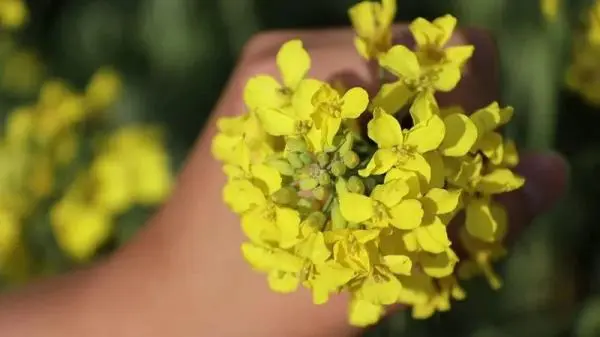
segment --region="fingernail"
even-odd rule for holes
[[[528,205],[532,214],[537,214],[549,210],[555,204],[565,191],[569,168],[568,164],[560,154],[553,152],[538,153],[525,156],[517,169],[518,173],[522,175],[526,180],[523,188],[523,192],[527,200]]]

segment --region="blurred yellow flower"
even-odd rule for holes
[[[374,1],[362,1],[350,8],[348,12],[351,21],[357,35],[354,40],[354,43],[359,55],[368,60],[375,59],[381,54],[386,52],[392,46],[392,37],[391,26],[396,14],[396,0],[382,0],[381,3]]]
[[[27,8],[23,0],[0,0],[0,26],[7,29],[16,29],[21,27],[26,21],[28,17],[28,13]]]
[[[557,17],[560,4],[561,0],[540,0],[540,4],[542,13],[546,19],[547,20],[551,22],[555,21]]]

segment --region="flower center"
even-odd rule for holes
[[[299,135],[303,135],[309,132],[313,124],[311,120],[300,120],[295,122],[295,133]]]

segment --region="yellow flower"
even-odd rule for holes
[[[317,94],[319,90],[324,84],[316,80],[307,79],[300,81],[294,94],[291,99],[290,105],[280,108],[259,107],[255,110],[263,128],[269,134],[273,136],[284,136],[303,139],[309,146],[311,151],[316,153],[322,151],[323,147],[322,137],[323,132],[318,129],[313,117],[316,111],[312,102],[313,96]]]
[[[282,45],[276,57],[277,66],[281,74],[282,80],[282,85],[273,77],[266,75],[260,75],[253,77],[248,81],[244,90],[244,100],[246,104],[251,111],[259,107],[270,108],[280,108],[290,104],[291,99],[302,79],[304,79],[310,68],[311,64],[310,57],[307,52],[303,47],[302,41],[298,40],[291,40]]]
[[[438,115],[432,115],[429,120],[423,122],[406,131],[402,130],[399,122],[391,115],[381,109],[377,109],[373,113],[374,117],[368,124],[368,135],[379,147],[364,169],[359,170],[359,174],[364,177],[371,175],[379,175],[388,172],[392,167],[396,167],[417,172],[429,183],[431,177],[431,167],[422,154],[437,149],[443,141],[445,129],[444,123]]]
[[[315,114],[314,116],[316,127],[322,131],[326,146],[333,146],[333,139],[339,130],[342,120],[349,119],[357,119],[367,108],[369,101],[368,94],[364,89],[357,87],[350,89],[342,96],[334,89],[330,85],[325,84],[316,92],[312,98],[312,103],[315,108]]]
[[[455,88],[461,77],[460,66],[454,63],[448,63],[434,66],[436,67],[421,65],[417,54],[406,47],[401,45],[395,45],[386,54],[382,55],[379,59],[380,66],[387,70],[399,79],[395,82],[383,84],[380,90],[372,102],[374,106],[380,107],[389,112],[395,112],[399,110],[417,96],[424,96],[433,95],[434,91],[448,92]]]
[[[84,204],[77,200],[64,199],[54,206],[51,212],[51,224],[57,240],[61,248],[72,258],[77,261],[86,261],[90,259],[109,236],[112,230],[112,225],[108,214],[102,210]]]
[[[121,80],[118,74],[114,69],[108,68],[100,68],[93,76],[86,88],[85,98],[88,108],[95,110],[101,110],[105,109],[114,103],[120,95],[122,85]]]
[[[341,229],[341,230],[329,231],[325,233],[325,238],[327,243],[333,246],[333,259],[338,262],[343,266],[349,268],[359,274],[368,274],[373,267],[369,256],[377,251],[375,243],[378,239],[380,233],[380,229],[358,230]]]
[[[546,19],[548,21],[552,22],[556,20],[560,4],[560,0],[540,0],[540,4],[542,13]]]
[[[489,242],[481,241],[469,234],[467,230],[463,228],[459,233],[461,242],[471,258],[460,263],[458,270],[459,277],[463,279],[468,279],[480,273],[484,275],[492,288],[497,289],[502,286],[502,282],[500,278],[494,271],[491,265],[493,261],[497,260],[506,255],[506,251],[499,242]],[[499,222],[501,225],[500,236],[504,236],[506,229],[506,222],[505,219]]]
[[[449,63],[461,67],[472,55],[475,47],[471,45],[459,46],[444,48],[450,39],[455,28],[457,22],[456,18],[451,15],[446,15],[435,19],[432,23],[422,18],[416,19],[408,26],[417,43],[417,54],[420,64],[424,66],[435,66]]]
[[[509,122],[513,114],[513,107],[500,108],[496,101],[487,106],[474,112],[470,117],[477,129],[477,140],[470,151],[473,153],[480,152],[489,159],[492,164],[497,165],[501,164],[504,159],[505,144],[503,136],[496,130]]]
[[[14,213],[7,209],[1,208],[0,211],[0,270],[2,270],[2,266],[9,257],[12,252],[16,249],[20,239],[20,233],[21,229],[20,223],[18,217]]]
[[[382,0],[382,3],[371,1],[363,1],[350,8],[348,12],[353,26],[357,35],[354,40],[355,46],[360,56],[368,60],[376,58],[382,53],[386,52],[391,46],[392,41],[391,26],[395,17],[396,11],[396,0]]]
[[[255,114],[252,113],[234,117],[225,117],[220,119],[217,123],[217,127],[220,131],[213,139],[211,149],[213,155],[219,160],[231,165],[241,166],[242,167],[250,163],[261,162],[269,154],[273,152],[270,142],[263,128]]]
[[[0,25],[5,28],[12,29],[20,28],[26,21],[28,17],[28,13],[27,8],[23,0],[0,0]]]

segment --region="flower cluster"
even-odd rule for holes
[[[568,88],[580,94],[585,100],[594,105],[600,105],[600,67],[598,61],[600,54],[600,1],[596,0],[586,14],[585,31],[577,36],[574,42],[572,59],[566,74],[566,83]]]
[[[494,201],[495,195],[520,188],[525,181],[510,170],[519,162],[514,143],[502,136],[499,129],[511,119],[513,110],[494,103],[468,114],[459,107],[439,107],[434,93],[453,91],[461,77],[461,71],[473,52],[473,46],[446,47],[456,25],[456,19],[448,14],[431,22],[421,18],[412,22],[410,29],[417,44],[415,51],[401,45],[391,45],[391,24],[395,13],[394,0],[381,3],[362,2],[348,11],[357,32],[356,48],[364,58],[376,60],[383,69],[396,77],[395,81],[383,85],[373,98],[361,87],[341,89],[307,76],[312,62],[301,41],[293,40],[283,44],[276,58],[282,81],[267,75],[257,75],[247,82],[243,96],[249,112],[239,116],[220,118],[212,149],[216,158],[223,162],[228,181],[223,191],[224,202],[241,217],[241,226],[249,241],[242,245],[242,254],[254,269],[266,273],[270,287],[277,292],[293,292],[301,285],[311,289],[315,304],[326,303],[330,295],[344,291],[351,294],[349,318],[353,325],[364,326],[378,321],[387,305],[399,303],[412,307],[414,318],[426,318],[438,311],[448,311],[451,300],[466,297],[457,280],[483,274],[495,289],[501,285],[490,264],[504,254],[502,240],[507,231],[507,217],[502,206]],[[462,210],[465,215],[463,223],[452,221]],[[452,242],[448,227],[458,234]],[[459,260],[457,247],[466,253]]]
[[[0,157],[3,163],[0,169],[0,277],[10,281],[24,281],[40,272],[48,272],[45,262],[30,256],[35,250],[27,237],[33,231],[32,226],[43,226],[71,262],[88,261],[113,232],[115,219],[134,205],[157,205],[168,195],[172,182],[170,164],[160,133],[150,126],[128,126],[112,130],[107,122],[107,111],[121,95],[121,78],[112,68],[102,68],[93,75],[84,93],[77,92],[62,80],[48,80],[42,85],[38,101],[34,104],[18,107],[8,114],[0,143]],[[40,214],[47,218],[47,223],[40,219]],[[91,142],[84,136],[94,136]]]

